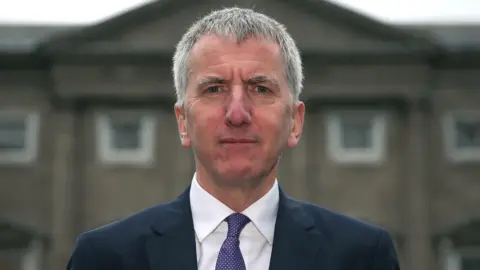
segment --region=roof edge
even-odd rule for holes
[[[385,38],[396,40],[402,43],[407,47],[410,47],[415,49],[422,48],[428,48],[433,49],[441,47],[436,41],[425,35],[420,35],[405,30],[398,27],[394,24],[390,24],[380,21],[344,6],[325,0],[303,0],[299,2],[295,0],[282,0],[298,6],[301,2],[307,12],[323,10],[323,13],[327,16],[334,17],[339,16],[341,17],[340,22],[344,22],[349,26],[358,28],[368,33]]]
[[[113,31],[117,31],[122,28],[128,28],[140,21],[144,21],[148,20],[153,16],[160,16],[168,12],[174,12],[176,9],[184,6],[186,0],[156,0],[106,19],[96,24],[89,25],[67,32],[58,34],[46,40],[39,45],[40,50],[55,50],[59,48],[74,48],[107,32]],[[392,39],[402,43],[407,48],[435,48],[439,46],[434,40],[425,35],[419,35],[389,24],[384,23],[340,5],[324,0],[280,0],[286,3],[300,7],[307,12],[312,13],[318,17],[320,13],[330,18],[343,22],[350,27],[355,27],[369,33],[380,37]]]
[[[107,18],[95,24],[90,24],[73,31],[57,34],[59,35],[54,35],[50,38],[39,44],[38,49],[41,51],[53,51],[60,48],[66,49],[78,46],[83,42],[87,42],[98,35],[105,32],[124,27],[131,27],[134,21],[148,19],[149,14],[161,15],[155,11],[167,8],[173,4],[176,6],[184,0],[156,0],[118,14],[112,17]]]

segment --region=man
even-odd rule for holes
[[[191,270],[196,269],[207,270],[298,270],[399,270],[397,256],[390,236],[382,229],[308,203],[292,200],[279,188],[276,178],[278,160],[284,148],[295,147],[300,138],[304,121],[305,105],[299,101],[303,77],[301,59],[296,45],[283,26],[269,17],[247,9],[231,8],[213,12],[194,24],[183,37],[176,48],[173,69],[177,98],[175,110],[182,146],[194,149],[196,172],[189,188],[174,201],[150,208],[118,222],[82,234],[79,238],[67,268],[77,270],[115,269],[130,270]]]

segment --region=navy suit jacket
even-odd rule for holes
[[[274,242],[269,270],[400,270],[395,249],[389,234],[380,228],[311,204],[294,200],[288,197],[280,190],[279,210],[275,227]],[[190,206],[189,188],[174,201],[147,209],[130,217],[79,235],[67,268],[71,270],[196,270],[197,266],[195,234]]]

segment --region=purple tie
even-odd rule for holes
[[[240,213],[234,213],[227,217],[226,220],[228,224],[228,230],[227,237],[223,243],[220,250],[217,261],[215,270],[247,270],[240,250],[239,243],[239,236],[242,230],[250,221],[248,217]]]

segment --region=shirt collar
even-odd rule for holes
[[[193,178],[190,193],[190,201],[194,226],[195,231],[198,239],[201,242],[217,228],[225,218],[235,212],[222,203],[202,188],[197,181],[195,173]],[[242,213],[249,217],[253,224],[267,240],[272,245],[279,200],[279,192],[277,179],[268,193],[254,203],[244,211]]]

